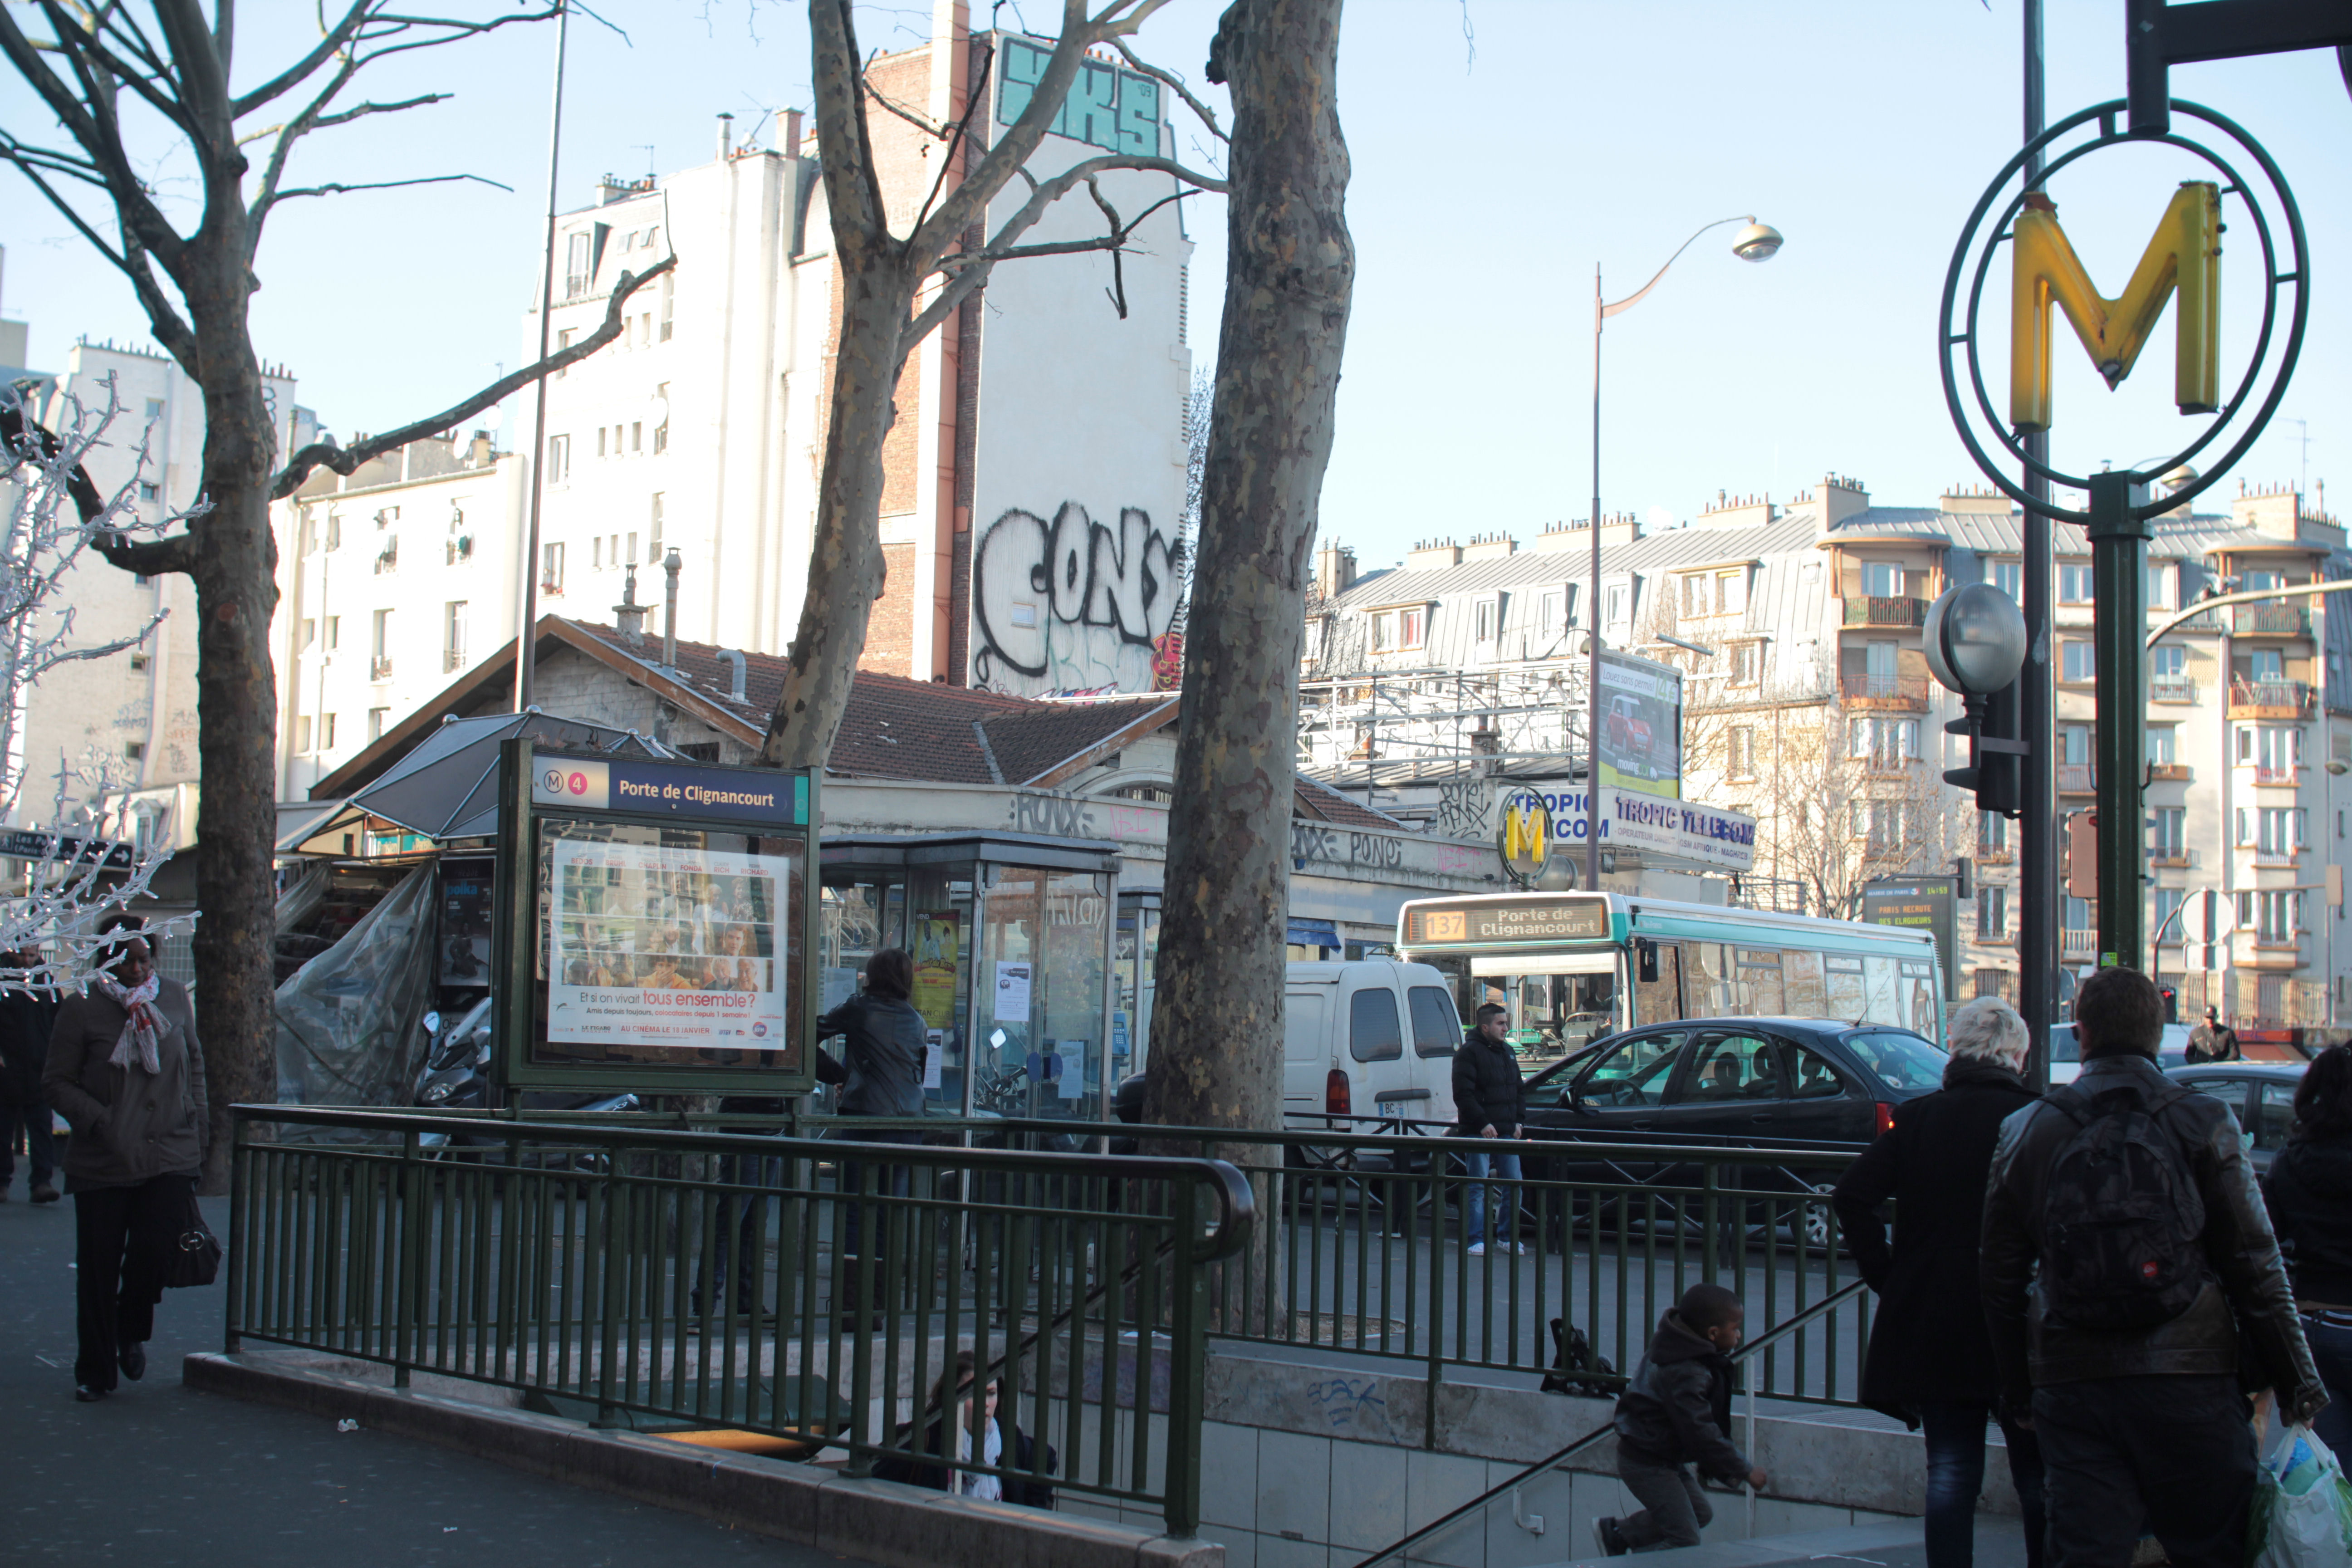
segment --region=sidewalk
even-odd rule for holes
[[[431,1563],[524,1568],[584,1568],[662,1562],[814,1568],[844,1558],[467,1458],[440,1448],[366,1430],[341,1434],[331,1422],[273,1407],[194,1394],[180,1385],[186,1353],[221,1349],[222,1288],[166,1292],[144,1379],[94,1405],[72,1401],[74,1201],[33,1208],[21,1174],[0,1215],[0,1555],[12,1563],[138,1564],[140,1568],[318,1568]],[[215,1230],[226,1229],[217,1200],[205,1205]]]
[[[1775,1565],[1816,1563],[1869,1568],[1924,1568],[1927,1561],[1922,1521],[1910,1520],[1774,1537],[1643,1552],[1637,1558],[1643,1568],[1771,1568]],[[1979,1568],[2024,1568],[2025,1543],[2018,1520],[1979,1515],[1973,1559]],[[1594,1553],[1564,1561],[1559,1568],[1589,1568],[1633,1559],[1612,1559]]]

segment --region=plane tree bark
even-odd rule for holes
[[[156,341],[201,390],[205,419],[199,505],[183,531],[157,540],[103,535],[96,546],[114,566],[143,574],[183,573],[193,578],[198,608],[199,798],[195,879],[200,917],[194,943],[213,1105],[205,1191],[225,1189],[231,1104],[275,1100],[273,997],[276,686],[268,638],[277,597],[268,504],[320,463],[345,473],[403,440],[455,424],[563,361],[562,354],[518,373],[427,421],[352,448],[311,447],[285,461],[249,329],[259,244],[267,219],[284,202],[372,189],[478,178],[462,173],[367,183],[289,183],[289,157],[314,132],[442,101],[439,92],[384,102],[350,96],[371,63],[555,16],[555,6],[438,16],[369,0],[321,11],[318,35],[240,88],[235,0],[40,0],[35,5],[0,5],[0,56],[38,102],[0,121],[0,153],[133,289]],[[176,223],[143,175],[167,150],[194,167],[194,223]],[[570,352],[576,360],[618,334],[618,300],[603,332]]]

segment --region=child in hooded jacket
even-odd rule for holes
[[[1619,1478],[1644,1508],[1630,1517],[1598,1519],[1594,1526],[1599,1546],[1610,1557],[1649,1549],[1697,1545],[1714,1513],[1691,1467],[1725,1484],[1765,1487],[1767,1472],[1752,1466],[1729,1439],[1732,1366],[1727,1355],[1744,1338],[1744,1308],[1736,1294],[1717,1285],[1692,1286],[1661,1321],[1656,1334],[1617,1403],[1615,1419]]]

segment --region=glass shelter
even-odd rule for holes
[[[1126,1066],[1118,1058],[1128,1030],[1115,1014],[1135,1005],[1114,992],[1115,942],[1120,935],[1117,849],[1104,843],[1012,834],[831,836],[823,841],[817,942],[821,1013],[855,994],[866,959],[879,947],[900,946],[914,959],[913,1004],[924,1018],[931,1047],[924,1083],[927,1100],[939,1113],[1109,1120],[1109,1097]]]

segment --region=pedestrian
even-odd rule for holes
[[[1502,1005],[1489,1002],[1476,1009],[1475,1019],[1452,1065],[1452,1088],[1457,1112],[1456,1135],[1485,1140],[1517,1140],[1523,1136],[1524,1081],[1516,1056],[1505,1043],[1508,1013]],[[1489,1174],[1516,1184],[1521,1178],[1520,1156],[1515,1149],[1473,1152],[1465,1158],[1469,1180],[1465,1231],[1468,1256],[1484,1256],[1489,1237]],[[1517,1240],[1519,1189],[1493,1185],[1492,1237],[1498,1251],[1522,1255],[1528,1248]]]
[[[1953,1012],[1947,1031],[1950,1053],[1941,1089],[1896,1105],[1889,1131],[1871,1143],[1837,1183],[1832,1201],[1860,1271],[1879,1298],[1860,1386],[1861,1403],[1924,1430],[1927,1463],[1926,1547],[1928,1568],[1970,1568],[1976,1510],[1984,1478],[1987,1423],[1999,1418],[2022,1517],[2028,1568],[2040,1568],[2042,1556],[2042,1468],[2034,1434],[1999,1410],[2000,1384],[1977,1282],[1977,1262],[1990,1165],[2002,1121],[2037,1098],[2022,1076],[2032,1044],[2027,1026],[2008,1003],[1988,995]],[[1892,1248],[1878,1210],[1891,1198],[1896,1208]]]
[[[2242,1055],[2237,1033],[2220,1020],[2217,1008],[2208,1005],[2203,1021],[2191,1030],[2186,1045],[2185,1057],[2189,1065],[2242,1059]]]
[[[844,1037],[841,1061],[832,1062],[821,1050],[818,1075],[843,1082],[839,1113],[848,1117],[909,1118],[925,1114],[923,1077],[927,1037],[925,1020],[909,1001],[913,971],[908,953],[888,947],[871,953],[865,966],[865,988],[821,1017],[816,1027],[817,1038]],[[875,1193],[903,1196],[908,1188],[908,1167],[894,1164],[869,1166],[845,1160],[840,1165],[838,1192],[843,1195],[836,1229],[834,1265],[836,1300],[845,1315],[857,1310],[857,1286],[855,1272],[865,1240],[858,1192],[870,1178]],[[914,1145],[921,1142],[921,1131],[912,1129],[878,1129],[850,1133],[857,1142]]]
[[[974,1463],[974,1352],[959,1351],[951,1366],[933,1387],[919,1443],[911,1423],[898,1431],[899,1445],[909,1451],[941,1458],[948,1450],[947,1426],[953,1421],[955,1460]],[[1043,1509],[1055,1507],[1055,1489],[1044,1481],[951,1469],[947,1466],[894,1454],[878,1461],[872,1473],[877,1478],[984,1500],[1003,1500]],[[1003,1407],[1002,1377],[990,1380],[983,1394],[977,1435],[980,1438],[978,1464],[1017,1471],[1055,1473],[1058,1457],[1049,1445],[1042,1467],[1037,1463],[1035,1441],[1021,1429]]]
[[[2157,987],[2137,970],[2107,966],[2083,982],[2074,1010],[2083,1064],[2079,1078],[2005,1121],[1993,1159],[1983,1227],[1979,1281],[2005,1404],[2012,1421],[2029,1409],[2045,1467],[2046,1550],[2052,1568],[2123,1568],[2146,1526],[2178,1568],[2236,1568],[2244,1553],[2257,1469],[2246,1388],[2272,1388],[2286,1420],[2308,1423],[2327,1403],[2297,1320],[2278,1247],[2228,1105],[2167,1079],[2155,1065],[2164,1021]]]
[[[45,1092],[73,1130],[63,1167],[68,1193],[76,1197],[78,1328],[75,1398],[91,1403],[116,1390],[117,1373],[135,1382],[143,1375],[166,1256],[191,1208],[209,1136],[205,1065],[186,991],[177,983],[156,975],[151,949],[134,923],[116,916],[100,969],[58,1011],[44,1075]]]
[[[1623,1519],[1606,1517],[1595,1521],[1596,1540],[1607,1556],[1668,1547],[1696,1546],[1714,1512],[1690,1467],[1734,1487],[1743,1481],[1759,1490],[1768,1484],[1768,1474],[1743,1456],[1729,1438],[1733,1368],[1728,1355],[1744,1339],[1744,1307],[1736,1294],[1719,1285],[1692,1285],[1663,1317],[1650,1347],[1617,1401],[1614,1418],[1619,1478],[1644,1509]]]
[[[2307,1068],[2294,1097],[2295,1122],[2285,1147],[2277,1152],[2265,1181],[2268,1211],[2287,1263],[2305,1336],[2330,1403],[2315,1422],[2315,1432],[2352,1471],[2352,1049],[2339,1044],[2322,1051]]]
[[[27,990],[14,987],[0,994],[0,1202],[7,1201],[14,1176],[16,1152],[21,1139],[29,1164],[28,1198],[36,1205],[54,1203],[61,1195],[52,1181],[57,1170],[51,1110],[41,1083],[57,1009],[55,999]],[[22,977],[38,969],[44,961],[36,949],[0,955],[0,965]]]

